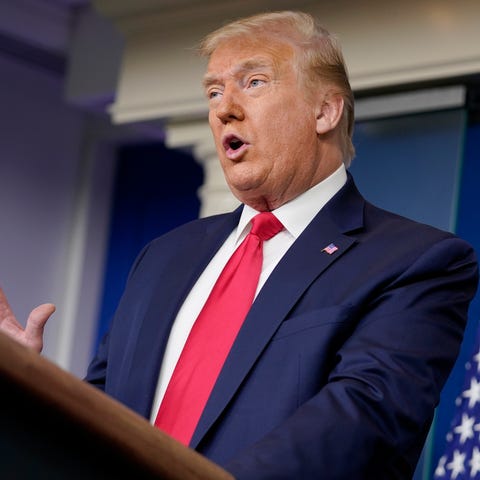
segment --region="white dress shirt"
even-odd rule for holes
[[[230,257],[249,232],[251,227],[251,220],[258,212],[245,204],[237,227],[232,232],[205,269],[190,292],[178,313],[172,328],[159,374],[159,378],[151,413],[151,422],[153,423],[179,357],[192,327],[216,281]],[[263,243],[263,263],[256,294],[256,296],[275,267],[289,248],[321,209],[341,188],[345,184],[347,176],[343,163],[334,173],[321,182],[291,201],[274,210],[274,214],[283,225],[284,229],[272,238]]]

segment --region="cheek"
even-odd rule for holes
[[[296,136],[304,134],[310,134],[316,131],[316,127],[315,114],[312,109],[311,105],[296,98],[292,98],[272,110],[269,116],[273,127],[276,134],[280,136]]]
[[[276,153],[282,155],[292,155],[296,156],[299,151],[307,151],[313,148],[317,138],[315,121],[311,118],[304,114],[297,114],[295,115],[279,115],[271,121],[268,135],[271,148],[276,150]]]
[[[225,151],[222,144],[221,133],[218,129],[211,128],[211,131],[216,149],[217,153],[217,156],[221,158],[225,153]]]
[[[210,111],[209,113],[208,120],[211,132],[212,132],[215,142],[217,142],[220,136],[220,122],[219,120],[214,113]]]
[[[256,128],[258,137],[265,149],[273,155],[278,155],[281,150],[291,147],[293,138],[295,135],[295,127],[291,117],[284,113],[285,109],[282,105],[279,109],[273,109],[261,115],[257,115]]]

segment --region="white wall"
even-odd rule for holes
[[[51,74],[41,70],[35,70],[8,57],[0,57],[0,281],[19,319],[24,319],[32,307],[39,303],[50,301],[61,305],[73,205],[79,162],[84,120],[81,115],[65,106],[61,100],[61,82]],[[47,328],[45,355],[55,356],[59,323],[55,318]]]
[[[114,149],[116,137],[112,135],[110,124],[106,120],[67,105],[64,98],[63,78],[39,68],[35,68],[8,56],[0,56],[0,282],[18,319],[23,323],[31,309],[39,303],[54,302],[58,309],[46,327],[44,356],[82,377],[90,358],[92,341],[95,334],[99,297],[102,285],[105,250],[109,224],[111,191],[114,172]]]

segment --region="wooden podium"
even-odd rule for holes
[[[234,480],[229,473],[196,452],[181,444],[151,425],[145,419],[93,387],[63,370],[51,362],[0,333],[0,479],[5,480],[42,479],[61,480],[121,479],[210,480]]]

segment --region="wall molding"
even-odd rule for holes
[[[455,2],[444,0],[405,0],[401,4],[392,0],[367,0],[360,2],[341,0],[335,2],[250,0],[229,2],[188,0],[140,0],[134,3],[123,0],[94,0],[95,7],[112,20],[125,37],[125,49],[117,85],[116,99],[110,113],[116,123],[133,122],[156,118],[197,117],[207,111],[200,85],[206,62],[195,56],[194,49],[200,39],[211,30],[232,18],[266,10],[290,8],[311,12],[334,33],[340,38],[350,73],[352,87],[356,91],[398,86],[414,83],[443,80],[480,73],[480,29],[477,22],[480,17],[480,2],[476,0],[459,0]]]

